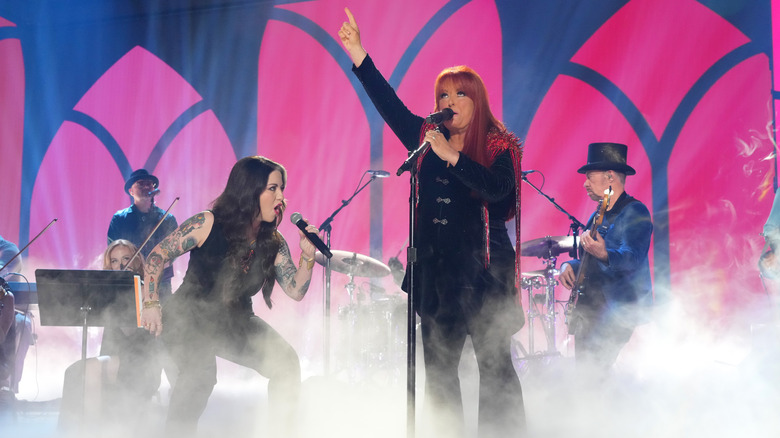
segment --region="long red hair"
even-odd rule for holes
[[[491,113],[486,88],[482,79],[474,70],[466,66],[462,65],[447,68],[438,75],[435,83],[434,106],[436,112],[442,109],[438,107],[439,97],[444,89],[443,84],[451,82],[456,90],[464,92],[474,103],[473,117],[467,129],[464,141],[463,153],[473,160],[487,167],[492,163],[492,157],[487,148],[487,134],[494,127],[500,130],[505,130],[504,124]]]

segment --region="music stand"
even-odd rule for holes
[[[108,325],[120,327],[138,327],[138,298],[136,292],[137,275],[130,271],[90,270],[59,270],[39,269],[35,271],[38,294],[38,302],[41,326],[82,326],[82,360],[86,360],[87,332],[88,327],[102,327]]]

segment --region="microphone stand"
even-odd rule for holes
[[[410,173],[409,220],[409,246],[407,250],[407,271],[408,275],[407,308],[407,438],[414,438],[415,434],[416,380],[416,314],[414,310],[415,285],[415,270],[417,262],[416,239],[415,233],[417,194],[416,188],[418,183],[417,162],[419,158],[429,147],[430,143],[425,140],[416,150],[412,151],[397,171],[397,177],[408,169]],[[435,131],[440,132],[441,125],[445,120],[437,121]],[[448,119],[452,117],[451,113]]]
[[[330,319],[331,299],[331,264],[330,257],[325,257],[324,279],[325,289],[323,296],[323,330],[324,334],[323,349],[324,373],[326,376],[330,374],[330,343],[331,323]],[[366,183],[361,186],[359,181],[358,187],[349,199],[343,200],[341,205],[318,227],[320,231],[325,231],[326,235],[325,244],[331,249],[332,223],[336,215],[343,209],[350,204],[354,197],[364,189],[378,177],[372,174],[370,178]]]
[[[10,266],[12,261],[16,259],[19,255],[45,232],[52,224],[59,219],[55,218],[28,243],[18,252],[12,257],[4,264],[0,268],[0,272]],[[0,276],[0,299],[4,298],[10,291],[10,287],[2,276]],[[1,316],[4,305],[1,301],[0,304],[0,314]],[[12,314],[15,309],[11,309]]]
[[[579,241],[578,237],[580,229],[585,230],[585,226],[578,220],[555,202],[555,200],[543,192],[541,190],[528,180],[526,175],[522,175],[521,179],[549,201],[554,207],[566,215],[570,221],[570,228],[574,241],[573,250],[574,254],[570,254],[572,258],[578,259],[578,247]]]
[[[415,230],[416,218],[417,190],[418,175],[416,163],[408,168],[410,173],[409,220],[409,246],[407,250],[407,269],[408,273],[407,294],[407,438],[414,438],[415,434],[416,378],[416,314],[414,309],[415,285],[415,269],[417,264],[416,235]],[[416,152],[424,148],[421,146]]]
[[[425,141],[415,150],[410,153],[407,158],[397,171],[396,175],[399,176],[407,170],[411,170],[412,166],[416,163],[418,157],[424,153],[428,148],[431,144],[429,142]],[[437,132],[441,132],[439,125],[434,130]]]
[[[0,266],[0,271],[1,271],[12,264],[10,263],[14,260],[23,252],[48,229],[51,225],[59,219],[55,218],[41,231],[28,243],[17,253],[2,266]]]
[[[556,258],[548,253],[545,272],[545,302],[546,314],[543,328],[547,338],[548,350],[543,356],[560,354],[556,351],[555,342],[555,320],[554,305],[555,299],[553,290],[555,283],[551,271],[555,266]],[[550,197],[528,180],[526,174],[522,174],[521,179],[551,203],[558,210],[567,215],[570,221],[570,229],[573,239],[573,247],[571,257],[577,259],[578,257],[579,233],[580,229],[584,230],[585,226],[572,215],[555,202],[554,198]],[[530,322],[529,331],[529,349],[533,355],[533,318],[542,316],[538,314],[532,315],[531,311],[535,309],[530,285],[528,289],[529,305],[529,318]]]

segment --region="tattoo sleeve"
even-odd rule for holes
[[[185,235],[189,233],[195,229],[202,227],[205,221],[205,214],[201,212],[189,218],[182,223],[178,230],[180,233],[180,235]]]
[[[281,260],[274,265],[277,280],[283,289],[295,288],[297,286],[294,278],[297,271],[292,261],[289,248],[286,242],[283,242],[279,250],[279,254],[281,255]]]
[[[192,237],[187,237],[182,243],[182,249],[185,253],[186,252],[196,247],[197,245],[197,241],[196,239]]]
[[[164,263],[162,256],[158,251],[154,251],[147,257],[146,264],[146,271],[153,275],[157,275],[162,271]]]
[[[149,279],[149,280],[147,288],[148,292],[148,299],[151,300],[157,300],[158,298],[157,292],[156,290],[154,278]]]

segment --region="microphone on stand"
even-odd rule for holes
[[[432,113],[426,118],[426,122],[429,123],[439,125],[445,121],[452,119],[454,115],[454,111],[449,108],[445,108],[440,111]]]
[[[411,168],[412,163],[414,163],[418,156],[425,152],[430,144],[430,143],[426,141],[421,144],[417,149],[412,152],[397,171],[399,177],[402,173]],[[445,121],[452,119],[454,115],[454,111],[449,108],[445,108],[438,112],[432,113],[424,120],[428,123],[439,125]],[[435,129],[438,131],[438,127]]]
[[[305,235],[308,240],[324,255],[328,258],[332,258],[332,253],[325,243],[321,239],[318,235],[306,230],[308,223],[304,220],[300,212],[294,212],[290,217],[291,222],[299,228]]]
[[[148,193],[148,196],[151,197],[158,195],[160,193],[160,189],[154,189]]]
[[[521,173],[521,176],[524,177],[529,174],[537,172],[537,170],[530,170],[526,171],[522,171]]]
[[[388,171],[380,170],[368,170],[367,173],[377,178],[386,178],[390,176],[390,174]]]

